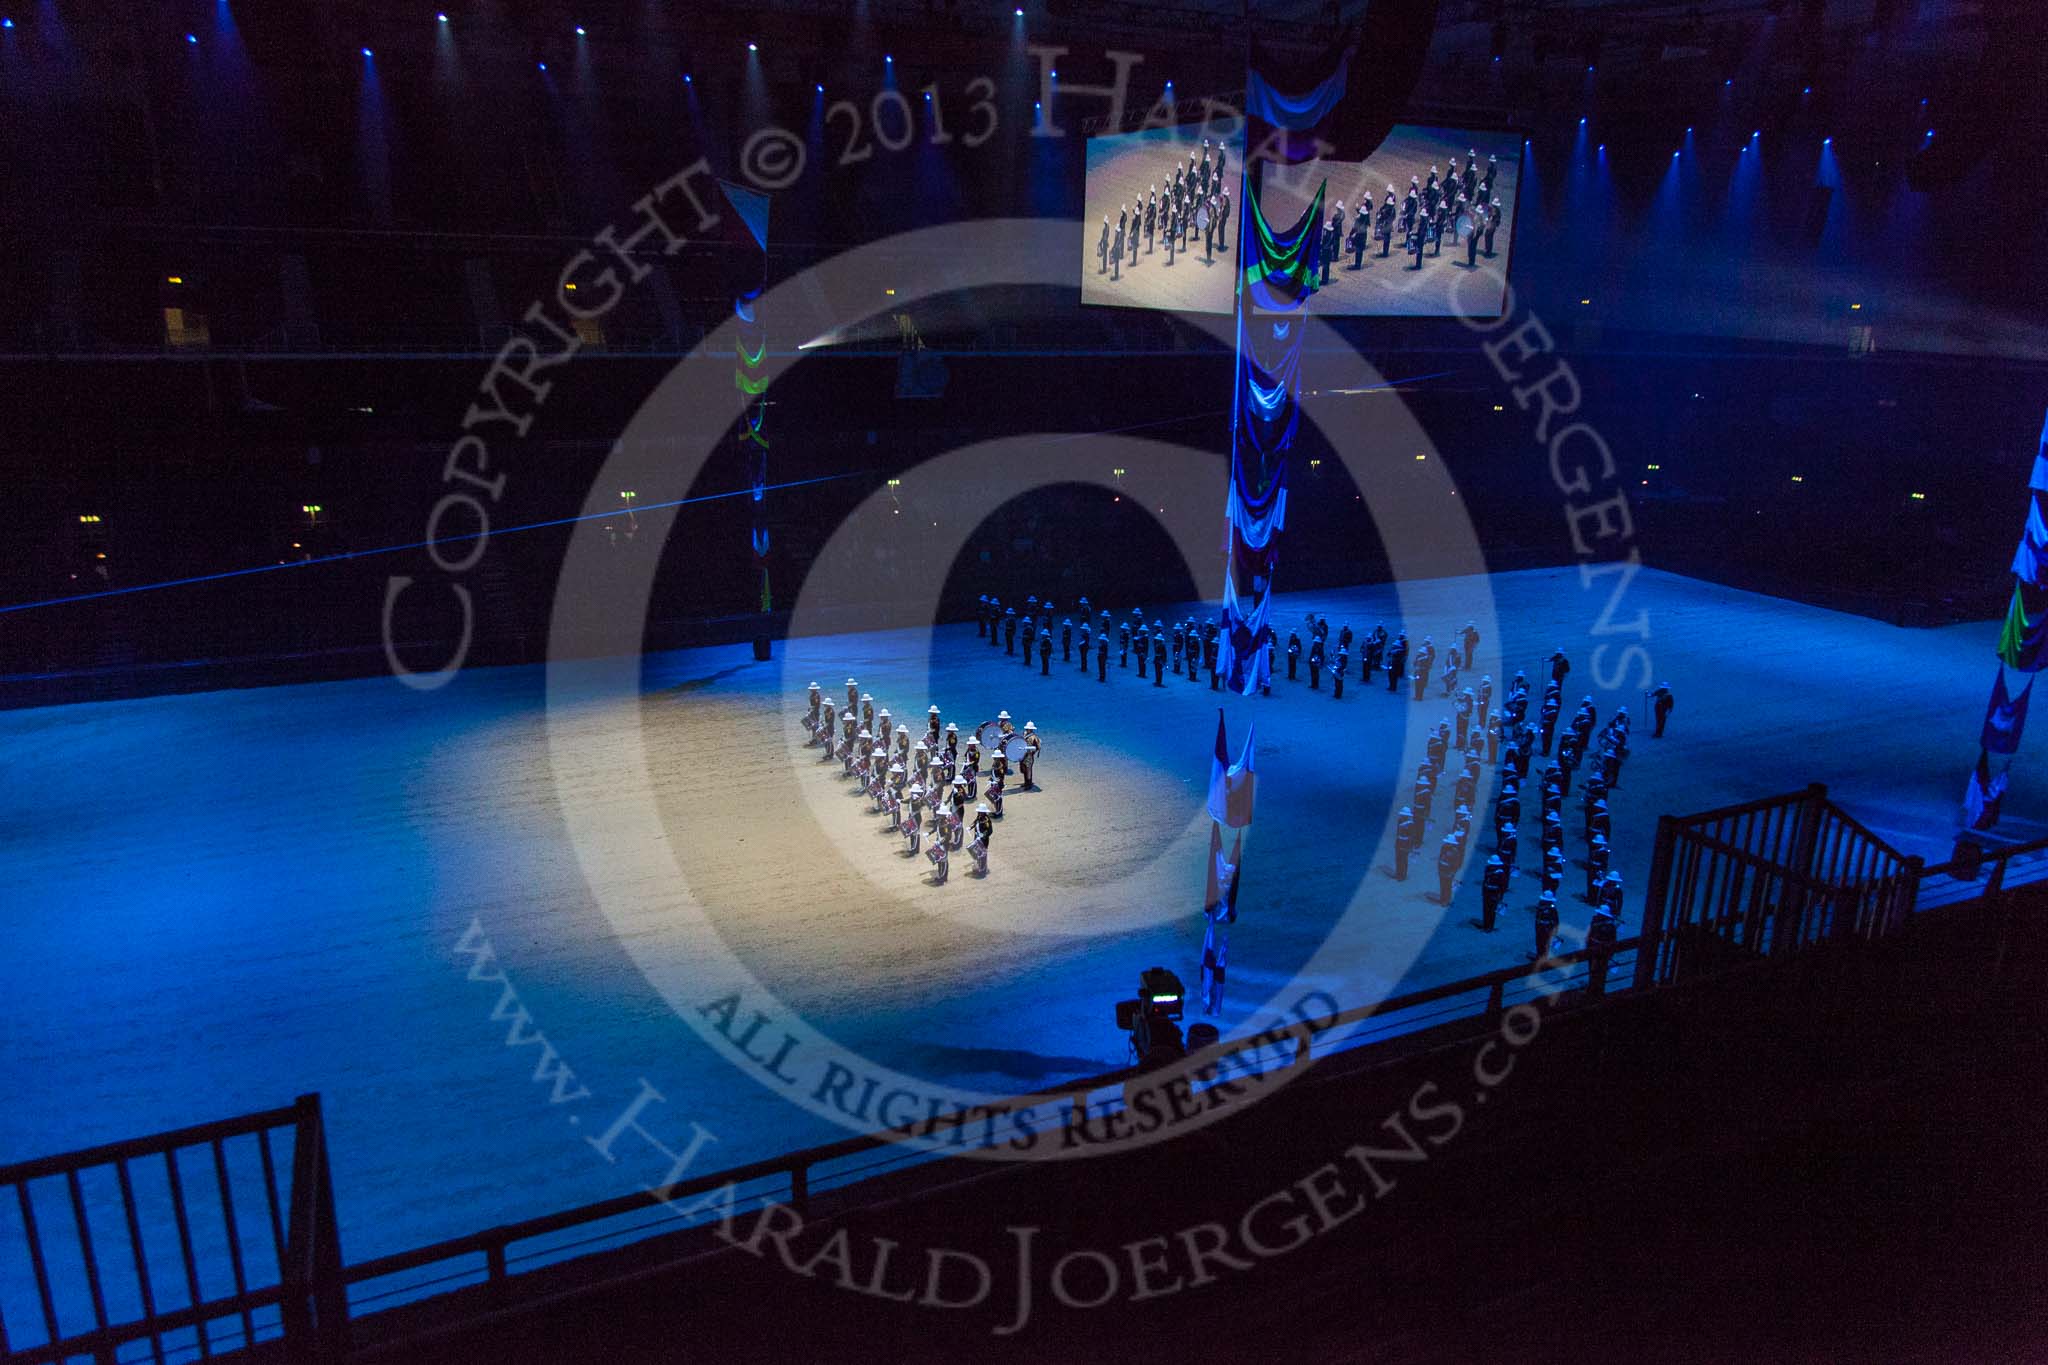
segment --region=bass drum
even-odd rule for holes
[[[1002,743],[1001,751],[1014,770],[1018,766],[1029,751],[1024,737],[1019,733],[1013,733]]]
[[[1473,235],[1476,226],[1474,217],[1470,212],[1458,214],[1455,220],[1455,231],[1457,239],[1461,241],[1467,240]]]
[[[983,723],[975,729],[974,736],[985,754],[991,752],[1002,742],[1003,736],[999,721],[990,720]]]

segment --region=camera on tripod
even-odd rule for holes
[[[1179,1023],[1184,1011],[1184,988],[1176,973],[1155,965],[1141,972],[1137,997],[1116,1003],[1117,1026],[1128,1033],[1132,1057],[1147,1069],[1181,1059],[1187,1054]]]

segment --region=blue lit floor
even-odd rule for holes
[[[0,1161],[281,1104],[303,1090],[325,1095],[345,1253],[352,1260],[623,1192],[653,1173],[602,1162],[532,1080],[533,1048],[507,1048],[496,986],[469,981],[454,944],[479,921],[536,1026],[597,1096],[590,1114],[618,1113],[646,1076],[670,1099],[659,1119],[680,1138],[694,1120],[717,1137],[700,1170],[840,1135],[721,1061],[675,1015],[625,952],[571,852],[547,755],[541,669],[477,670],[440,693],[414,694],[385,679],[0,713],[0,999],[6,1002]],[[976,642],[971,625],[940,631],[928,689],[900,635],[801,641],[792,674],[735,646],[651,658],[642,709],[656,754],[657,796],[678,860],[752,970],[815,1024],[875,1058],[931,1076],[1009,1092],[1121,1063],[1110,1006],[1153,961],[1195,973],[1206,827],[1196,821],[1214,735],[1215,694],[1180,680],[1161,691],[1114,670],[1107,686],[1056,663],[1048,681]],[[1945,857],[1991,674],[1995,623],[1914,632],[1645,571],[1621,613],[1648,610],[1655,667],[1680,696],[1669,738],[1638,737],[1614,816],[1619,858],[1635,909],[1657,812],[1698,810],[1824,780],[1850,810],[1912,850]],[[1385,823],[1403,732],[1443,713],[1355,686],[1341,703],[1282,681],[1268,701],[1232,705],[1232,747],[1256,718],[1262,788],[1232,961],[1232,1023],[1301,964],[1336,919]],[[831,693],[849,672],[901,714],[934,700],[964,722],[1006,707],[1047,734],[1041,793],[1013,796],[990,877],[932,888],[823,766],[790,759],[787,741],[812,669]],[[1524,880],[1496,937],[1472,930],[1476,884],[1443,916],[1421,874],[1402,886],[1377,876],[1371,916],[1424,949],[1376,955],[1371,933],[1336,993],[1448,979],[1519,959],[1535,891]],[[1568,568],[1493,579],[1506,648],[1483,647],[1498,677],[1564,643],[1577,663],[1568,700],[1589,689],[1590,631],[1605,602]],[[1414,585],[1411,631],[1445,638],[1470,613],[1475,581]],[[1313,608],[1365,629],[1389,611],[1390,588],[1286,597],[1283,627]],[[2023,756],[2006,829],[2032,835],[2040,806]],[[1094,889],[1136,867],[1141,894],[1100,905]],[[1039,897],[1017,891],[1019,865],[1056,884]],[[588,707],[574,722],[603,728],[624,717]],[[663,947],[658,913],[636,928]],[[1584,905],[1566,898],[1566,925],[1583,924]]]

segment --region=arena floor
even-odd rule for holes
[[[744,646],[652,656],[637,707],[570,700],[549,717],[542,668],[477,669],[439,693],[411,693],[383,679],[0,713],[0,893],[6,907],[0,995],[11,1006],[1,1059],[0,1162],[278,1104],[311,1089],[325,1096],[346,1255],[357,1259],[631,1189],[549,1105],[529,1048],[507,1048],[498,984],[470,981],[457,942],[479,924],[532,1022],[610,1114],[647,1079],[669,1099],[659,1119],[681,1136],[696,1122],[716,1137],[702,1170],[840,1135],[715,1056],[646,981],[569,848],[547,740],[645,722],[666,838],[689,885],[757,978],[837,1040],[903,1070],[995,1091],[1026,1089],[1123,1062],[1111,1006],[1153,962],[1196,975],[1207,828],[1201,815],[1218,695],[1180,679],[1161,690],[1113,667],[1107,684],[1055,660],[1050,680],[976,641],[971,624],[935,632],[926,681],[923,633],[808,638],[757,664]],[[1823,781],[1849,810],[1910,852],[1945,857],[1990,678],[1996,622],[1917,632],[1645,570],[1626,604],[1647,612],[1655,669],[1679,697],[1667,739],[1640,723],[1613,817],[1631,932],[1657,813],[1699,810]],[[1475,929],[1476,879],[1446,913],[1426,872],[1396,884],[1375,856],[1403,760],[1401,746],[1448,709],[1355,686],[1340,703],[1299,683],[1229,707],[1233,751],[1256,721],[1260,796],[1233,941],[1227,1026],[1297,975],[1363,884],[1347,958],[1312,979],[1345,1003],[1516,962],[1528,947],[1532,878],[1520,878],[1496,936]],[[965,725],[1006,708],[1045,733],[1039,792],[1013,795],[988,875],[936,886],[796,734],[804,685],[814,676],[834,693],[847,675],[914,722],[933,701]],[[1409,632],[1444,641],[1489,591],[1502,636],[1481,645],[1497,679],[1563,645],[1576,661],[1567,701],[1593,690],[1602,715],[1640,699],[1583,686],[1604,596],[1566,568],[1406,585]],[[1283,629],[1314,609],[1363,631],[1392,616],[1392,587],[1282,596]],[[692,958],[658,911],[670,887],[635,884],[648,913],[624,931],[687,976]],[[2023,754],[2002,832],[2027,838],[2044,832]],[[644,877],[632,850],[623,850],[598,876]],[[1587,907],[1565,895],[1566,927],[1583,926]]]

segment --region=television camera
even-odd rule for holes
[[[1132,1057],[1142,1068],[1151,1069],[1184,1058],[1186,1047],[1178,1021],[1183,1016],[1185,1000],[1182,982],[1174,972],[1154,965],[1140,973],[1137,997],[1116,1002],[1116,1025],[1128,1033]]]

